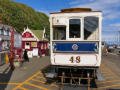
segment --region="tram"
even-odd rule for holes
[[[100,11],[92,11],[92,9],[88,8],[69,8],[67,9],[63,9],[59,12],[50,13],[50,45],[51,45],[50,49],[51,54],[50,56],[51,64],[55,69],[55,76],[58,77],[62,77],[63,80],[61,81],[64,82],[64,77],[78,77],[79,79],[88,77],[91,78],[96,78],[97,69],[100,67],[101,61],[101,32],[102,16],[102,12]],[[72,84],[72,79],[71,82]]]

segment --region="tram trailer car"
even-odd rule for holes
[[[61,12],[57,12],[53,13],[50,14],[50,32],[51,56],[50,55],[51,61],[51,65],[54,66],[55,70],[55,76],[72,76],[70,75],[77,77],[89,77],[96,78],[96,70],[100,67],[101,61],[101,32],[102,16],[102,12],[100,11],[93,11],[89,8],[70,8],[66,9],[62,9]]]

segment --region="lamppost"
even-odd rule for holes
[[[14,67],[13,60],[14,59],[13,55],[14,49],[13,51],[14,46],[13,48],[14,42],[13,43],[14,39],[14,31],[12,26],[11,28],[11,54],[10,52],[11,56],[10,54],[11,57],[10,62],[10,66],[13,71]]]
[[[118,43],[120,46],[120,31],[118,31]]]

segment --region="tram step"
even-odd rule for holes
[[[46,76],[48,78],[54,78],[55,70],[55,69],[51,70]]]
[[[106,81],[106,80],[102,75],[100,71],[101,70],[97,70],[97,77],[98,81]]]

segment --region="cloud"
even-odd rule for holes
[[[119,27],[119,31],[120,29],[120,23],[116,23],[114,24],[110,24],[110,26],[112,26]]]
[[[103,28],[102,35],[102,40],[110,43],[119,43],[120,45],[120,23],[113,23],[115,24],[110,24],[106,26],[106,24]]]
[[[93,10],[102,11],[103,13],[103,22],[102,35],[103,33],[102,37],[103,35],[102,39],[107,41],[111,41],[112,42],[117,41],[117,37],[119,33],[117,32],[120,31],[120,0],[74,0],[74,1],[69,3],[72,7],[87,8],[92,8]]]
[[[45,13],[48,17],[50,15],[48,11],[46,10],[41,10],[43,9],[39,10],[41,9],[37,10],[38,12],[42,12]]]
[[[120,31],[120,23],[113,23],[115,24],[103,25],[103,31],[109,31],[107,32],[111,31],[114,32],[118,31],[116,32]]]
[[[119,8],[120,10],[120,3],[119,5],[120,1],[120,0],[83,0],[85,1],[81,0],[75,0],[75,1],[70,3],[71,6],[72,4],[72,7],[79,7],[84,8],[82,7],[87,8],[92,8],[94,10],[102,10],[103,12],[104,20],[110,21],[109,20],[117,19],[120,15]]]

